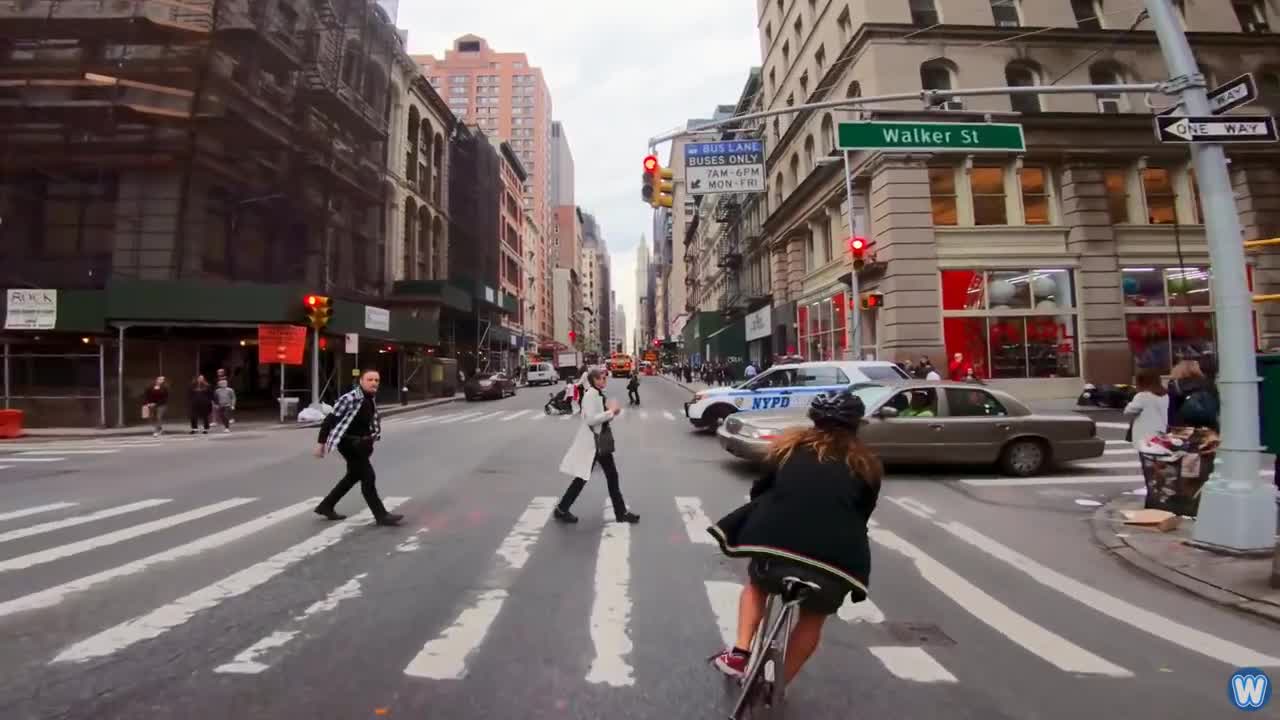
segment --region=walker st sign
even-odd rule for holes
[[[1277,141],[1277,128],[1273,117],[1267,116],[1254,116],[1235,115],[1231,116],[1157,116],[1154,120],[1156,135],[1161,143],[1268,143]]]
[[[839,124],[837,147],[841,150],[867,150],[949,152],[1023,152],[1026,148],[1022,127],[1017,124],[985,123],[905,122],[847,122]]]

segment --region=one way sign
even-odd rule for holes
[[[1270,116],[1166,116],[1154,118],[1155,131],[1158,140],[1163,143],[1261,143],[1277,141],[1277,129],[1274,118]]]

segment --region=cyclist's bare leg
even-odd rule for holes
[[[821,636],[823,626],[827,616],[823,614],[812,613],[801,610],[794,629],[787,646],[787,654],[785,660],[786,677],[788,686],[796,675],[818,646]]]
[[[758,626],[764,614],[767,600],[767,593],[749,580],[744,586],[740,596],[736,643],[738,648],[749,649]]]

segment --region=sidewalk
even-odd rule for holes
[[[1134,568],[1207,600],[1275,622],[1280,624],[1280,588],[1271,588],[1272,559],[1270,555],[1263,557],[1240,557],[1220,555],[1185,544],[1192,534],[1195,520],[1184,518],[1178,529],[1168,532],[1123,524],[1123,511],[1143,509],[1143,497],[1122,494],[1099,508],[1091,519],[1094,538],[1101,547]]]
[[[47,438],[56,439],[79,438],[102,438],[148,436],[152,434],[150,425],[138,425],[121,428],[27,428],[23,437],[18,439]],[[437,398],[409,403],[405,405],[379,405],[379,413],[383,418],[462,400],[464,395],[458,393],[450,398]],[[243,420],[235,422],[234,429],[239,432],[295,429],[300,428],[315,428],[319,423],[280,422],[272,420]],[[179,418],[165,424],[165,433],[175,435],[186,434],[190,428],[185,418]],[[3,448],[5,440],[0,440],[0,448]]]

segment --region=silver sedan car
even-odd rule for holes
[[[971,383],[914,381],[895,385],[859,384],[851,390],[862,399],[868,411],[858,435],[887,464],[994,464],[1010,475],[1029,476],[1040,473],[1056,463],[1096,458],[1103,454],[1106,442],[1097,436],[1095,421],[1077,414],[1049,415],[1035,413],[1008,393]],[[723,447],[733,455],[754,461],[763,459],[772,440],[788,428],[810,425],[804,409],[746,416],[731,415],[717,432]]]

